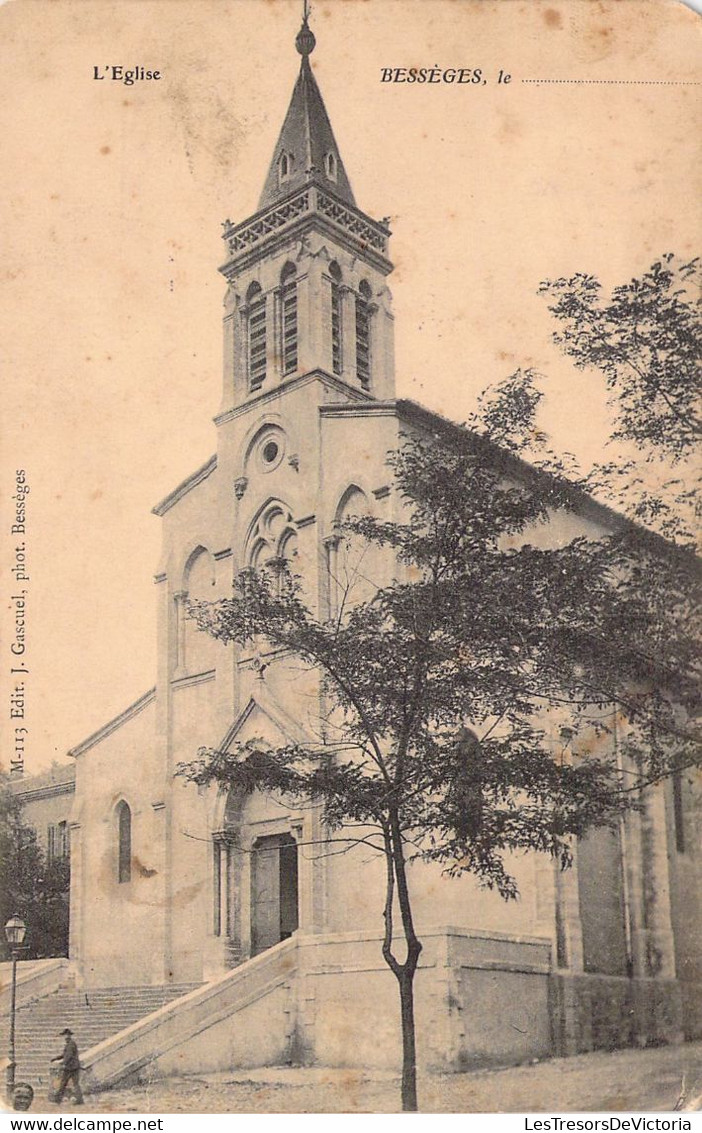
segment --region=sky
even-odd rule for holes
[[[155,681],[155,590],[161,532],[151,508],[213,453],[221,386],[222,220],[241,221],[254,212],[299,66],[294,44],[302,0],[16,0],[0,10],[0,127],[4,140],[3,377],[0,427],[0,729],[6,766],[17,726],[26,726],[25,773],[40,771],[142,694]],[[528,365],[544,372],[547,400],[543,422],[558,448],[574,451],[585,464],[600,454],[609,426],[601,378],[577,372],[551,342],[553,324],[537,286],[542,279],[588,271],[610,286],[629,279],[666,251],[694,256],[699,228],[699,16],[672,0],[313,0],[311,22],[318,44],[311,60],[359,206],[373,217],[391,217],[398,393],[461,422],[485,387]],[[383,67],[479,68],[486,83],[418,85],[380,82]],[[20,538],[26,555],[26,675],[12,674],[17,588],[11,570]],[[160,81],[97,81],[93,72],[112,65],[161,71]],[[28,483],[25,532],[14,536],[16,470]],[[9,716],[16,681],[24,681],[22,719]]]

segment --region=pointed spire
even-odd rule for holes
[[[295,41],[296,48],[301,57],[301,65],[288,110],[275,149],[258,206],[259,210],[266,208],[300,188],[312,177],[349,204],[355,205],[355,200],[320,92],[310,66],[309,57],[317,43],[308,23],[308,12],[306,2],[302,24]]]

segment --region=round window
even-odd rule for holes
[[[262,457],[265,464],[269,465],[275,462],[279,454],[279,446],[277,442],[273,440],[270,440],[264,444],[262,451]]]
[[[265,474],[273,472],[280,467],[285,455],[287,446],[287,440],[283,429],[276,425],[272,424],[262,427],[252,442],[247,455],[245,468]]]

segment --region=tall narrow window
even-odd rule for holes
[[[287,263],[281,274],[281,302],[282,366],[283,376],[294,372],[297,368],[298,362],[298,334],[296,270],[293,264]]]
[[[370,286],[366,281],[362,281],[359,288],[359,293],[356,298],[356,366],[358,379],[365,390],[370,387],[370,368],[371,364],[370,349],[370,329],[371,309],[370,305],[371,291]]]
[[[47,831],[47,857],[49,862],[51,862],[57,857],[57,833],[55,825],[49,825]]]
[[[61,821],[58,825],[58,856],[65,859],[69,856],[70,849],[68,825],[66,821]]]
[[[214,936],[220,936],[222,931],[221,906],[222,900],[222,846],[221,841],[215,838],[213,845],[213,862],[214,872],[213,879],[214,883],[213,932]]]
[[[118,837],[118,883],[130,882],[131,878],[131,811],[126,801],[122,801],[118,804],[117,811]]]
[[[266,377],[267,352],[266,333],[266,299],[261,290],[260,285],[253,283],[247,292],[248,312],[248,359],[249,383],[252,390],[259,389]]]
[[[673,801],[674,822],[676,849],[678,853],[685,853],[686,849],[683,795],[683,786],[682,775],[680,769],[676,768],[672,777]]]
[[[341,271],[337,263],[333,261],[329,269],[331,277],[331,330],[332,362],[333,372],[339,376],[342,372],[342,320]]]

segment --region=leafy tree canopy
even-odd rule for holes
[[[692,453],[700,437],[699,399],[700,395],[699,364],[702,344],[700,330],[699,258],[684,262],[668,252],[639,277],[614,288],[610,296],[604,296],[601,283],[595,276],[579,273],[570,278],[543,281],[540,290],[550,299],[549,308],[560,325],[553,337],[579,369],[598,368],[605,376],[617,417],[613,439],[631,441],[642,450],[654,449],[676,462]]]
[[[579,273],[571,277],[544,281],[539,290],[546,296],[558,326],[552,337],[579,370],[599,371],[604,375],[615,422],[610,441],[615,457],[595,465],[581,483],[586,490],[642,524],[661,532],[667,539],[694,547],[699,528],[698,445],[700,434],[700,282],[699,259],[684,261],[668,252],[639,276],[613,289],[608,297],[596,276]]]
[[[9,777],[0,775],[0,929],[2,940],[3,958],[9,955],[3,929],[9,918],[16,914],[26,922],[27,932],[21,957],[29,959],[68,955],[68,908],[69,864],[67,858],[57,858],[49,863],[38,841],[36,833],[23,819],[21,805],[11,789]]]

